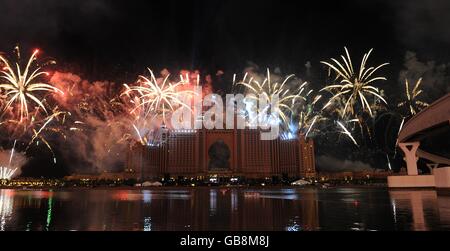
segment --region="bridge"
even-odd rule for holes
[[[392,176],[388,177],[388,185],[391,187],[450,187],[450,158],[442,154],[430,152],[428,149],[424,149],[420,144],[434,137],[434,141],[440,141],[449,142],[448,133],[450,130],[450,93],[436,101],[418,113],[405,123],[398,136],[398,144],[404,154],[404,159],[407,165],[407,176]],[[431,163],[428,165],[431,170],[432,175],[418,175],[417,162],[419,158],[426,159]],[[435,168],[439,166],[444,166],[444,168]],[[448,152],[448,148],[443,150]]]

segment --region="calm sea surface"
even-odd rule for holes
[[[254,189],[240,188],[160,188],[148,190],[87,189],[65,190],[24,190],[0,189],[0,230],[140,230],[144,231],[165,230],[275,230],[288,231],[321,230],[450,230],[450,196],[439,196],[432,190],[390,191],[384,188],[331,188],[325,189],[303,188],[258,188]]]

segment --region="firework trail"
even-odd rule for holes
[[[12,160],[14,155],[14,151],[16,144],[17,141],[15,139],[13,147],[11,150],[11,154],[10,154],[8,166],[0,166],[0,179],[6,179],[8,180],[12,178],[16,172],[18,168],[11,168]]]
[[[7,179],[7,180],[11,179],[15,172],[16,172],[17,168],[11,169],[13,168],[3,167],[0,166],[0,179]]]
[[[340,133],[344,134],[349,137],[356,146],[359,146],[357,142],[356,141],[353,136],[347,129],[340,121],[337,121],[337,124],[341,127],[343,131]]]
[[[11,166],[12,159],[14,154],[14,150],[16,145],[17,140],[15,140],[13,146],[13,148],[12,148],[10,157],[9,162],[9,166]]]
[[[298,130],[303,133],[307,137],[312,132],[320,132],[315,126],[320,122],[327,119],[322,115],[321,110],[316,109],[316,106],[321,99],[323,95],[313,95],[313,89],[307,92],[304,102],[301,102],[296,111],[298,114]]]
[[[313,117],[311,123],[310,121],[310,125],[309,125],[305,135],[305,138],[307,138],[311,130],[315,124],[318,118],[318,115]],[[303,119],[304,123],[307,122],[305,123],[309,122],[309,119],[305,117],[304,121]]]

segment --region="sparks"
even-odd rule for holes
[[[162,115],[162,120],[165,125],[166,123],[166,114],[174,111],[178,106],[183,106],[191,110],[191,107],[182,100],[183,95],[195,95],[194,92],[187,90],[177,90],[178,87],[190,79],[187,75],[185,79],[181,76],[181,81],[175,83],[169,82],[169,73],[161,80],[157,80],[153,72],[148,68],[150,73],[150,77],[140,75],[138,81],[137,80],[138,86],[131,86],[125,85],[126,90],[121,95],[128,95],[133,92],[138,94],[139,101],[131,112],[133,113],[140,109],[144,109],[144,117],[146,117],[150,114],[154,114],[154,117]]]
[[[13,168],[5,167],[0,166],[0,179],[3,179],[10,180],[17,170],[17,168]]]
[[[269,118],[261,118],[261,116],[256,116],[253,120],[257,119],[261,120],[262,119],[268,122],[274,121],[280,123],[286,127],[289,125],[289,117],[288,113],[292,114],[293,110],[292,108],[297,99],[306,99],[301,95],[305,88],[306,82],[301,83],[295,92],[286,87],[286,83],[295,76],[293,74],[288,76],[280,83],[276,82],[272,83],[270,70],[268,68],[265,79],[261,83],[251,76],[247,81],[247,72],[242,81],[236,83],[236,86],[241,85],[245,87],[248,94],[253,94],[247,97],[252,101],[257,102],[262,97],[266,105],[263,107],[258,107],[258,115],[262,115],[265,116],[268,111],[270,111]],[[280,117],[282,121],[278,121]],[[254,121],[250,122],[254,124]]]
[[[382,97],[380,90],[372,85],[374,82],[387,79],[381,76],[372,77],[375,72],[384,66],[388,65],[388,62],[375,67],[365,67],[372,50],[371,48],[368,53],[364,54],[360,67],[358,72],[355,72],[353,66],[349,53],[346,47],[344,47],[346,56],[341,55],[343,63],[333,58],[331,58],[332,63],[321,61],[321,63],[329,67],[329,69],[335,72],[336,76],[333,84],[327,86],[322,89],[333,93],[333,95],[323,108],[324,109],[332,105],[340,97],[344,98],[342,100],[345,104],[343,109],[342,116],[343,117],[348,114],[354,115],[357,114],[355,106],[359,102],[363,112],[367,112],[373,117],[373,112],[368,100],[367,95],[371,95],[379,99],[386,104],[387,104],[386,100]]]
[[[7,180],[11,179],[17,170],[17,168],[1,167],[0,165],[0,179],[7,179]],[[11,166],[12,161],[14,154],[14,150],[16,145],[16,141],[15,139],[13,147],[11,150],[11,152],[9,160],[9,166]]]
[[[16,72],[8,59],[0,55],[0,61],[4,66],[0,72],[0,77],[4,82],[0,82],[0,89],[6,91],[6,103],[3,108],[3,113],[7,111],[10,107],[15,110],[14,104],[18,103],[18,108],[19,122],[22,122],[24,119],[29,117],[29,109],[30,103],[34,102],[35,103],[46,112],[46,108],[42,100],[37,97],[37,92],[55,92],[63,94],[63,92],[57,88],[49,84],[38,81],[37,78],[42,75],[48,75],[46,71],[41,71],[41,68],[31,69],[33,63],[37,58],[38,50],[35,50],[29,59],[24,69],[21,69],[19,62],[15,62]],[[16,48],[19,54],[18,46]]]
[[[298,123],[298,127],[300,132],[304,133],[307,138],[311,131],[319,131],[313,127],[319,122],[325,120],[325,117],[321,113],[321,111],[316,109],[316,105],[323,96],[319,95],[313,96],[313,90],[307,91],[307,93],[304,101],[298,107],[297,113],[299,114]]]
[[[356,146],[359,146],[356,141],[352,135],[343,124],[339,121],[337,121],[337,124],[344,130],[340,133],[342,133],[348,136],[353,142]]]
[[[12,159],[14,154],[14,151],[17,140],[15,140],[13,146],[13,148],[12,148],[10,157],[9,162],[9,166],[11,166]]]
[[[409,115],[412,116],[424,108],[426,108],[429,104],[418,99],[419,95],[424,91],[420,89],[420,85],[422,82],[422,78],[419,78],[411,91],[410,90],[408,79],[405,79],[405,92],[406,100],[399,103],[397,107],[406,107],[409,111]]]

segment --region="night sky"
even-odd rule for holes
[[[376,63],[388,61],[392,64],[385,73],[396,79],[407,50],[415,51],[423,60],[435,60],[439,62],[450,62],[450,31],[447,26],[450,22],[450,4],[447,0],[401,1],[261,1],[213,1],[112,1],[102,0],[80,1],[40,0],[1,0],[0,5],[0,51],[10,52],[15,44],[19,43],[24,49],[41,48],[47,56],[57,59],[59,66],[74,71],[90,79],[104,79],[120,81],[131,81],[148,66],[157,69],[199,69],[203,72],[215,73],[219,68],[227,73],[241,72],[250,61],[262,67],[280,67],[284,72],[302,74],[306,60],[311,62],[313,67],[321,67],[318,61],[342,54],[344,45],[348,47],[353,55],[361,55],[370,48],[375,48],[372,60]]]
[[[247,66],[255,64],[262,68],[280,68],[284,74],[297,74],[300,78],[305,75],[305,63],[310,61],[314,75],[311,85],[315,88],[324,87],[327,70],[319,61],[339,56],[344,52],[343,47],[347,45],[354,60],[359,63],[363,54],[371,48],[375,48],[369,61],[371,66],[387,62],[391,64],[381,71],[389,80],[379,84],[395,102],[403,93],[403,85],[399,78],[400,71],[404,69],[404,59],[407,51],[413,51],[421,62],[435,61],[436,65],[445,65],[437,77],[435,72],[428,73],[424,86],[432,93],[436,89],[433,84],[439,82],[441,87],[433,97],[440,97],[449,90],[447,82],[450,78],[450,28],[450,0],[398,1],[379,0],[367,1],[295,1],[289,0],[257,1],[251,0],[165,1],[116,1],[100,0],[80,1],[42,0],[0,0],[0,52],[10,54],[17,43],[27,55],[35,48],[41,48],[44,56],[56,59],[58,71],[72,72],[89,80],[106,80],[117,83],[131,83],[149,67],[157,71],[167,68],[174,74],[182,69],[200,70],[203,75],[214,74],[219,70],[225,71],[225,81],[213,84],[215,89],[225,89],[230,84],[233,73],[242,73]]]

